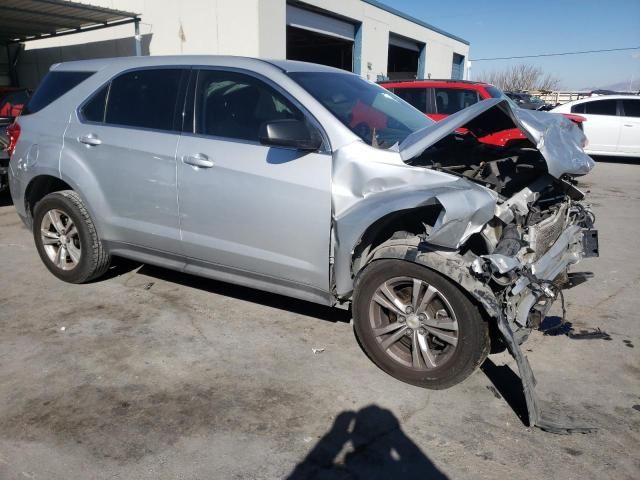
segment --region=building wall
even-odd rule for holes
[[[387,69],[389,33],[394,33],[422,43],[426,44],[426,62],[425,77],[440,78],[450,78],[451,72],[453,53],[458,53],[468,58],[469,46],[461,42],[434,31],[360,0],[305,0],[305,3],[336,13],[363,25],[361,64],[359,72],[374,81],[378,75],[386,75]]]
[[[286,57],[286,0],[86,0],[92,4],[141,14],[140,30],[143,37],[143,54],[158,55],[193,54],[226,54],[281,59]],[[468,45],[409,21],[360,0],[306,0],[305,3],[330,11],[362,25],[362,47],[359,68],[363,75],[372,80],[387,72],[388,36],[392,32],[426,44],[426,67],[425,76],[430,75],[434,78],[450,78],[451,66],[454,51],[468,58]],[[76,59],[131,55],[135,54],[132,24],[79,34],[27,42],[19,62],[18,74],[21,85],[33,87],[46,72],[51,64]]]

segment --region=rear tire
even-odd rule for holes
[[[109,267],[110,257],[99,238],[94,224],[85,206],[78,194],[70,189],[49,194],[36,204],[33,217],[33,235],[38,252],[44,264],[51,273],[60,279],[70,283],[85,283],[103,275]]]
[[[362,347],[376,365],[397,379],[410,384],[431,389],[445,389],[463,381],[486,359],[490,347],[489,328],[478,309],[455,284],[438,273],[423,266],[403,260],[387,259],[372,262],[359,274],[354,291],[353,310],[355,332]]]

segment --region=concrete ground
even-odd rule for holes
[[[2,196],[0,211],[0,479],[120,479],[427,478],[431,479],[560,478],[567,479],[640,478],[640,309],[638,252],[640,233],[640,165],[601,162],[586,180],[598,218],[602,258],[585,260],[579,270],[594,270],[596,278],[567,292],[568,318],[576,331],[599,327],[609,335],[607,339],[574,339],[535,332],[525,347],[538,380],[538,392],[550,405],[600,429],[596,433],[562,436],[527,428],[519,418],[523,412],[514,363],[507,354],[495,355],[465,382],[446,391],[428,391],[400,383],[376,368],[363,354],[354,337],[348,314],[269,294],[122,261],[105,279],[89,285],[68,285],[54,278],[41,264],[28,231],[22,227],[7,196]]]

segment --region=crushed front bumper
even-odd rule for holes
[[[584,257],[594,256],[594,250],[585,250],[585,232],[588,232],[588,238],[597,242],[597,231],[592,229],[586,229],[578,225],[570,225],[559,237],[547,252],[531,265],[523,267],[522,273],[508,294],[506,299],[511,308],[507,308],[507,317],[521,327],[529,327],[532,308],[544,297],[546,312],[555,298],[554,290],[548,288],[550,284],[555,285],[554,282],[563,274],[567,272],[570,266],[576,264]]]

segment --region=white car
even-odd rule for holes
[[[640,96],[634,95],[608,95],[587,98],[567,103],[555,108],[551,112],[564,113],[572,113],[580,115],[588,119],[582,124],[588,141],[585,152],[591,155],[624,156],[640,157]]]

